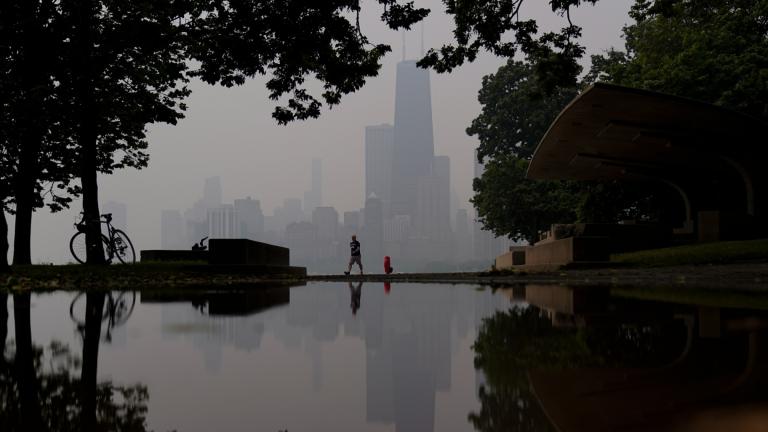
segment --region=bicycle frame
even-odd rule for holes
[[[108,253],[107,260],[110,264],[116,254],[115,239],[115,228],[111,225],[112,215],[109,213],[101,215],[100,224],[104,224],[107,228],[107,233],[108,243],[106,246],[105,244],[107,255]],[[86,230],[85,216],[84,215],[80,222],[74,224],[77,231],[81,232],[85,232]]]

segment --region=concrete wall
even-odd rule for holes
[[[549,241],[542,243],[538,243],[532,247],[526,249],[525,261],[526,265],[536,265],[555,264],[562,265],[581,262],[604,262],[609,260],[609,242],[608,238],[602,237],[571,237],[563,239]]]
[[[495,260],[495,268],[499,270],[508,269],[518,265],[524,265],[526,262],[525,256],[526,250],[530,246],[521,246],[517,247],[510,247],[510,251],[498,256]]]
[[[142,250],[140,253],[140,262],[180,262],[203,261],[208,261],[208,251],[178,250]]]
[[[256,265],[279,266],[290,266],[290,254],[288,248],[281,247],[245,239],[211,239],[209,242],[209,263],[215,265]]]

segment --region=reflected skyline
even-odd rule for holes
[[[123,293],[79,293],[69,292],[0,294],[0,339],[4,347],[0,370],[2,417],[3,430],[34,430],[39,419],[50,430],[84,430],[96,425],[128,424],[157,431],[259,430],[478,431],[550,430],[552,419],[562,431],[624,430],[637,426],[650,430],[680,426],[681,430],[700,430],[704,421],[733,430],[764,419],[768,402],[761,389],[768,378],[763,363],[768,304],[755,296],[691,291],[676,297],[663,290],[533,285],[494,289],[465,285],[354,283],[341,282],[230,291],[207,290],[140,293],[129,317],[119,320],[106,316]],[[70,305],[85,299],[83,320],[70,317]],[[49,425],[53,415],[68,419],[71,429]],[[108,332],[110,322],[121,322]]]
[[[128,322],[112,331],[125,344],[106,343],[103,324],[99,329],[102,336],[98,351],[98,380],[108,379],[117,383],[146,382],[149,395],[147,420],[151,430],[211,430],[215,418],[217,430],[241,430],[255,414],[265,430],[446,430],[467,430],[466,412],[474,401],[477,375],[471,365],[470,347],[476,324],[484,317],[509,305],[509,299],[488,290],[476,291],[471,287],[396,285],[388,292],[384,284],[352,285],[344,283],[277,289],[281,294],[288,293],[290,302],[282,301],[241,314],[237,309],[228,315],[210,313],[214,304],[254,304],[244,293],[143,293]],[[67,314],[75,293],[35,294],[31,301],[32,322],[45,323],[58,311],[57,323],[66,318],[69,328],[65,333],[57,326],[32,325],[36,345],[66,333],[71,343],[81,344],[80,333]],[[356,291],[366,300],[354,315],[350,307],[350,293]],[[206,403],[208,411],[178,416],[190,404]],[[340,406],[349,406],[350,414],[337,419],[320,413],[337,411]],[[298,416],[284,414],[289,405],[303,414]],[[468,407],[457,411],[447,408],[455,404]],[[449,419],[442,413],[454,411]],[[249,401],[261,401],[254,407]]]

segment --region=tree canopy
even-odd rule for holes
[[[613,182],[548,182],[527,180],[524,175],[524,169],[537,144],[559,112],[580,89],[593,82],[600,81],[658,91],[722,105],[756,117],[768,119],[768,1],[728,0],[691,1],[687,0],[636,0],[629,15],[636,21],[623,29],[627,51],[611,50],[602,55],[593,56],[590,71],[575,85],[579,73],[574,74],[574,81],[559,81],[565,85],[555,86],[543,79],[532,58],[522,62],[509,62],[496,73],[485,77],[479,97],[483,110],[466,132],[480,138],[479,159],[489,158],[488,168],[482,178],[475,181],[473,202],[483,224],[497,234],[532,240],[533,220],[541,231],[552,224],[572,221],[615,222],[628,217],[668,222],[674,207],[669,205],[671,195],[665,187],[651,184],[638,185]],[[553,196],[564,197],[553,203],[542,203]]]
[[[146,127],[153,122],[175,124],[183,115],[187,80],[195,76],[210,84],[239,85],[255,75],[270,75],[266,86],[277,106],[273,115],[280,124],[319,116],[322,105],[337,105],[343,95],[359,89],[369,77],[377,75],[383,55],[392,49],[388,45],[371,43],[359,24],[360,2],[356,0],[313,1],[301,0],[214,2],[202,0],[119,1],[109,0],[10,0],[0,5],[0,93],[10,118],[0,124],[1,170],[14,186],[11,191],[0,190],[3,207],[16,213],[14,261],[18,265],[31,263],[29,246],[32,214],[46,191],[44,185],[56,185],[53,203],[59,208],[69,203],[71,196],[82,193],[89,263],[104,262],[99,221],[97,172],[112,173],[116,168],[144,168],[148,162]],[[382,10],[381,19],[392,29],[407,28],[425,17],[429,11],[414,6],[412,2],[397,0],[376,0]],[[310,77],[322,83],[321,94],[313,94],[305,84]],[[69,184],[73,178],[80,178],[79,187]]]

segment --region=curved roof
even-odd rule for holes
[[[684,171],[721,169],[721,158],[743,160],[766,155],[765,138],[768,126],[760,120],[712,104],[650,91],[600,83],[596,83],[577,96],[558,116],[540,142],[528,169],[527,176],[534,179],[560,179],[591,180],[628,178]]]

